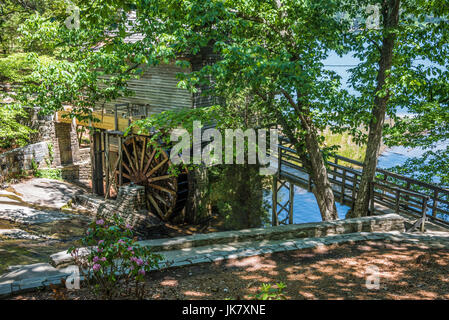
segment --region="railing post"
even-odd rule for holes
[[[272,224],[273,226],[277,226],[278,225],[277,208],[277,198],[278,186],[277,188],[278,182],[278,177],[275,175],[273,175],[272,194]]]
[[[423,202],[422,217],[421,232],[424,233],[425,231],[425,222],[427,218],[426,211],[427,213],[427,204],[429,197],[425,197],[423,198],[424,204]]]
[[[400,189],[397,189],[396,187],[396,213],[399,214],[400,210]]]
[[[352,191],[352,193],[351,200],[353,204],[355,202],[356,194],[357,177],[357,175],[355,174],[353,174]]]
[[[407,211],[409,208],[408,204],[410,199],[410,197],[406,194],[405,198],[406,202],[405,207]],[[410,181],[407,181],[406,186],[406,190],[410,190]]]
[[[279,143],[277,147],[278,149],[278,174],[282,173],[281,172],[282,155],[282,150],[280,146],[280,145]]]
[[[345,191],[346,175],[346,169],[343,169],[342,185],[341,188],[341,204],[344,204],[345,198]]]
[[[433,202],[432,209],[432,215],[435,219],[437,213],[437,209],[438,207],[437,208],[438,194],[439,194],[437,190],[434,190]]]
[[[338,165],[338,158],[336,155],[335,160],[335,164]],[[336,172],[337,172],[337,166],[335,166],[333,171]],[[336,180],[336,176],[334,173],[333,178],[335,180]]]

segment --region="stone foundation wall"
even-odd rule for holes
[[[162,221],[156,216],[148,212],[146,206],[145,193],[145,189],[143,186],[131,185],[129,186],[123,186],[119,188],[119,192],[116,200],[107,200],[98,206],[98,210],[96,214],[96,218],[102,218],[106,220],[112,221],[114,215],[117,215],[124,220],[125,223],[130,225],[138,234],[146,234],[156,227],[163,225]]]
[[[87,148],[80,148],[79,151],[79,161],[82,162],[86,162],[88,161],[90,166],[90,149],[89,147]]]
[[[58,167],[61,171],[62,180],[74,182],[79,182],[87,185],[88,183],[91,179],[91,168],[90,161],[87,162],[79,163],[68,165]]]
[[[55,135],[54,115],[43,115],[39,114],[40,108],[27,108],[26,110],[28,114],[28,119],[23,123],[36,131],[35,133],[31,134],[30,139],[30,144],[37,143],[43,141],[52,141]]]
[[[54,123],[55,129],[55,133],[53,138],[54,150],[54,165],[59,166],[67,165],[79,162],[80,160],[79,151],[79,147],[76,134],[76,129],[74,124],[62,123]]]

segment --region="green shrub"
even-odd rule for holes
[[[27,53],[15,53],[0,59],[0,82],[18,83],[22,83],[26,82],[30,80],[30,76],[36,66],[36,64],[29,58]],[[52,58],[45,56],[37,57],[41,63],[48,63]]]
[[[59,169],[37,169],[35,172],[33,169],[33,175],[38,178],[44,178],[58,180],[63,180],[62,175],[62,171]]]
[[[262,284],[261,288],[257,294],[253,296],[255,300],[285,300],[286,298],[284,294],[283,296],[283,291],[286,287],[286,285],[282,282],[278,282],[280,283],[277,283],[275,288],[270,284]]]
[[[25,146],[28,142],[31,134],[35,132],[35,130],[33,130],[27,126],[22,124],[20,120],[26,119],[28,115],[23,108],[18,105],[12,104],[0,105],[0,148],[4,149],[8,149],[14,147],[20,147]]]

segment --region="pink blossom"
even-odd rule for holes
[[[96,271],[97,271],[101,268],[100,264],[94,264],[93,266],[93,270]]]
[[[144,269],[140,269],[139,272],[140,273],[138,274],[145,275],[145,270]]]
[[[140,259],[138,259],[137,258],[135,262],[140,266],[144,264],[142,263],[144,263],[142,259],[138,258]]]
[[[93,258],[93,261],[94,263],[98,262],[99,258],[100,257],[96,256]]]
[[[99,225],[103,225],[104,224],[104,220],[102,219],[100,219],[96,221],[96,224]]]

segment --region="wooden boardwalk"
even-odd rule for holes
[[[378,168],[375,180],[370,187],[370,210],[373,214],[377,211],[388,212],[393,212],[413,218],[430,220],[438,225],[449,227],[449,190]],[[294,149],[287,139],[281,138],[278,147],[278,172],[273,190],[273,203],[278,203],[275,213],[273,209],[273,224],[293,223],[293,184],[312,191],[313,182]],[[363,163],[336,155],[328,160],[328,175],[337,201],[350,206],[354,203],[361,178]],[[281,187],[290,188],[290,198],[287,204],[279,204],[277,197],[277,193]],[[278,217],[284,210],[288,217],[282,220]]]

